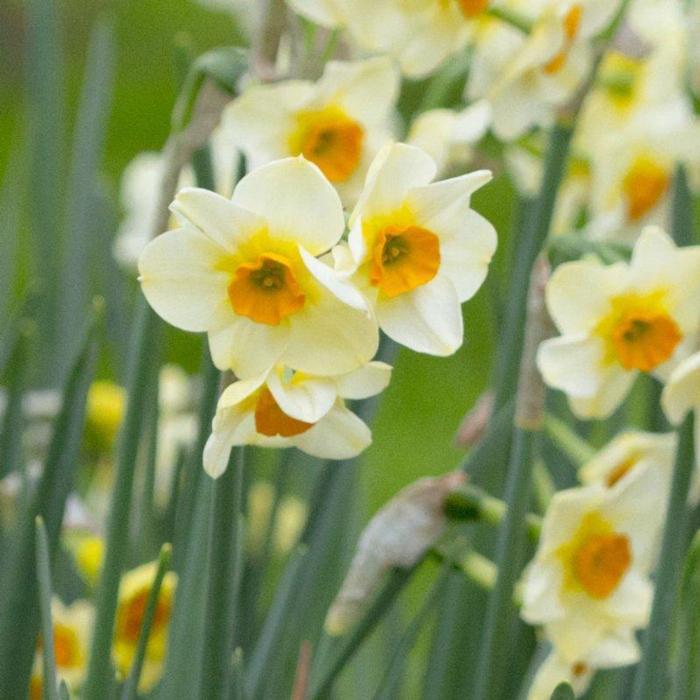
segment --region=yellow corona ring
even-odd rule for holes
[[[671,178],[670,171],[652,158],[645,156],[641,156],[634,161],[623,180],[622,186],[628,219],[632,221],[638,221],[643,218],[655,208],[669,189]]]
[[[264,388],[258,397],[255,409],[255,424],[257,432],[263,435],[289,437],[302,434],[311,428],[313,424],[296,419],[284,413],[268,388]]]

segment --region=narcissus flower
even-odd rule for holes
[[[335,250],[337,268],[351,274],[375,310],[379,324],[386,334],[398,342],[417,351],[438,355],[450,355],[462,344],[463,328],[460,304],[473,296],[482,284],[496,246],[496,234],[493,226],[470,207],[470,195],[491,179],[491,172],[481,171],[442,181],[432,182],[436,172],[435,162],[418,148],[403,144],[389,144],[381,151],[371,166],[362,195],[350,220],[349,249]]]
[[[123,418],[126,400],[126,393],[124,388],[110,381],[100,380],[92,383],[87,396],[86,419],[87,438],[92,448],[99,451],[107,451],[112,448]]]
[[[554,108],[569,99],[589,71],[591,59],[589,40],[609,23],[620,2],[601,0],[570,1],[549,3],[536,22],[523,44],[487,94],[494,111],[494,132],[502,139],[513,140],[532,127],[542,125],[548,121]]]
[[[299,80],[251,86],[229,106],[225,113],[224,121],[236,144],[247,156],[250,167],[254,168],[279,158],[301,155],[318,166],[324,174],[337,188],[345,202],[355,202],[371,159],[390,137],[392,111],[398,94],[399,74],[390,59],[381,57],[357,62],[331,62],[326,65],[323,76],[317,83]]]
[[[123,576],[120,586],[114,633],[113,654],[115,666],[124,677],[128,675],[135,656],[150,592],[157,573],[157,562],[150,562],[128,572]],[[156,684],[162,672],[162,664],[165,657],[168,632],[178,575],[171,571],[166,573],[162,582],[146,649],[145,661],[139,686],[140,692],[146,692]]]
[[[636,243],[630,263],[617,263],[608,267],[592,259],[563,264],[553,274],[547,286],[547,305],[551,316],[562,336],[544,342],[539,348],[538,365],[546,383],[565,392],[575,413],[584,418],[605,417],[611,414],[623,399],[640,372],[662,373],[677,356],[683,343],[691,340],[700,320],[700,247],[678,248],[661,229],[647,227]]]
[[[344,230],[344,215],[338,195],[316,166],[302,158],[290,158],[268,164],[244,177],[236,187],[231,201],[203,189],[186,189],[180,192],[171,207],[183,226],[155,238],[144,251],[139,263],[141,286],[151,306],[167,321],[187,331],[207,331],[213,359],[219,369],[232,369],[240,379],[258,376],[280,361],[297,370],[323,375],[340,374],[357,368],[372,357],[378,346],[378,331],[361,295],[348,284],[340,281],[331,268],[313,257],[325,253],[338,242]]]
[[[84,678],[88,655],[93,614],[93,606],[87,601],[79,600],[66,607],[58,598],[54,597],[51,603],[51,610],[53,626],[54,648],[57,675],[73,689],[79,688]],[[30,688],[30,698],[39,700],[42,696],[42,650],[43,640],[39,638]]]
[[[633,631],[647,624],[652,595],[652,587],[648,575],[653,563],[654,551],[663,517],[662,509],[658,508],[659,472],[647,469],[642,478],[631,480],[622,489],[607,489],[600,486],[582,487],[559,492],[553,497],[544,519],[542,534],[536,555],[524,573],[522,617],[530,623],[544,625],[546,633],[565,662],[574,663],[595,654],[607,658],[609,665],[633,662],[639,654]]]
[[[363,399],[381,392],[388,384],[392,369],[382,362],[371,362],[361,368],[338,376],[314,376],[279,365],[257,378],[234,382],[221,394],[213,424],[213,429],[204,451],[204,467],[208,474],[216,479],[226,470],[232,446],[249,444],[270,447],[296,447],[311,455],[324,459],[347,459],[355,456],[371,444],[371,433],[365,423],[346,407],[344,399]]]
[[[527,695],[527,700],[551,700],[552,695],[557,686],[563,682],[569,683],[577,697],[585,692],[590,684],[595,670],[587,661],[579,660],[572,663],[564,659],[553,649],[538,668]]]

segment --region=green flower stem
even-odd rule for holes
[[[696,241],[696,234],[694,229],[692,192],[690,191],[686,169],[682,164],[677,166],[674,178],[672,208],[672,218],[671,227],[673,238],[677,245],[682,246],[693,245]]]
[[[500,526],[507,514],[507,504],[503,501],[487,494],[477,487],[469,484],[451,493],[447,498],[445,504],[445,512],[450,519],[457,520],[479,520],[493,526]],[[525,517],[525,523],[528,535],[534,542],[538,541],[540,536],[542,521],[538,515],[527,513]]]
[[[104,698],[112,680],[110,654],[120,578],[127,558],[129,528],[124,525],[130,522],[134,476],[147,401],[147,392],[141,391],[155,371],[153,347],[158,342],[160,322],[142,298],[139,303],[138,320],[132,340],[128,380],[128,400],[125,418],[120,434],[115,479],[107,529],[105,555],[96,597],[96,611],[91,650],[83,696],[84,700],[100,700]]]
[[[240,447],[233,449],[227,471],[216,481],[214,510],[210,524],[209,541],[209,585],[205,624],[205,637],[200,696],[203,700],[228,697],[231,667],[230,659],[233,652],[234,626],[239,621],[237,616],[242,540],[239,519],[242,507],[243,476],[245,448]]]
[[[571,460],[576,467],[581,467],[593,458],[597,451],[585,440],[576,434],[573,429],[560,419],[553,415],[548,413],[545,418],[544,426],[545,432],[555,445],[563,451]]]
[[[559,186],[563,178],[574,126],[570,122],[556,122],[550,134],[544,174],[540,194],[536,202],[524,208],[522,230],[516,243],[517,256],[510,280],[510,286],[507,296],[509,301],[503,326],[505,331],[500,341],[500,348],[496,367],[495,406],[502,407],[515,394],[520,364],[520,352],[524,340],[528,282],[533,265],[548,236]]]
[[[515,586],[523,562],[525,525],[531,490],[533,466],[538,454],[538,443],[544,419],[545,389],[535,364],[536,350],[548,333],[549,322],[544,302],[544,288],[549,268],[540,258],[540,263],[534,266],[529,287],[526,333],[517,393],[514,436],[505,494],[507,510],[498,534],[495,560],[498,570],[495,586],[489,597],[484,626],[483,641],[474,696],[475,700],[484,700],[500,697],[503,680],[506,674],[507,648],[503,643],[510,633],[514,622],[511,606]]]
[[[497,575],[497,570],[495,565],[491,560],[475,551],[470,550],[465,554],[455,557],[450,556],[449,553],[443,552],[439,548],[435,548],[429,552],[432,557],[441,562],[448,562],[451,568],[462,573],[471,581],[481,588],[488,591],[493,590]]]
[[[673,691],[670,700],[681,700],[700,697],[700,607],[697,602],[700,598],[700,532],[696,532],[686,559],[681,587],[681,595],[677,618],[679,627],[678,634],[678,641],[675,647],[677,655],[673,675]]]
[[[327,697],[336,678],[366,638],[374,629],[394,602],[399,593],[406,585],[421,562],[408,569],[393,569],[388,575],[384,585],[362,618],[347,635],[333,641],[336,650],[332,660],[318,682],[314,683],[309,694],[309,700],[316,700]]]
[[[39,600],[41,615],[43,643],[42,647],[43,659],[43,682],[45,697],[49,700],[58,700],[58,693],[55,652],[51,608],[52,588],[50,566],[49,544],[45,526],[40,515],[35,519],[36,533],[36,562],[39,585]]]
[[[635,680],[633,700],[657,700],[665,696],[668,689],[668,653],[673,610],[678,587],[678,578],[685,547],[688,518],[687,497],[694,465],[693,432],[693,415],[689,414],[679,430],[679,441],[658,565],[656,575],[654,600],[649,624],[644,635],[643,655]]]
[[[533,477],[533,482],[535,501],[539,513],[545,513],[556,490],[555,486],[550,473],[543,459],[539,457],[534,464]]]
[[[143,666],[150,633],[162,584],[169,567],[172,549],[170,544],[166,543],[161,547],[155,579],[150,589],[133,664],[122,694],[122,700],[136,700],[138,687]]]

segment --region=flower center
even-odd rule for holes
[[[638,59],[633,58],[617,51],[613,51],[607,55],[601,67],[598,83],[615,106],[624,110],[632,104],[639,85],[639,81],[643,68],[643,63]]]
[[[244,263],[238,266],[228,288],[229,300],[235,312],[256,322],[271,325],[278,325],[282,320],[298,311],[304,306],[305,297],[292,271],[290,261],[284,256],[270,253],[259,256],[255,263]]]
[[[440,246],[438,237],[432,232],[417,226],[411,226],[404,228],[396,228],[390,226],[382,230],[377,237],[373,250],[370,277],[371,284],[378,287],[385,296],[394,297],[425,284],[434,278],[440,266]]]
[[[290,437],[304,433],[315,425],[291,417],[282,411],[269,389],[263,388],[257,400],[255,411],[255,421],[256,431],[260,434],[273,437],[274,436]]]
[[[469,19],[476,17],[485,11],[488,7],[490,0],[457,0],[460,10],[465,17]]]
[[[616,533],[593,535],[586,539],[576,552],[572,562],[575,577],[588,594],[592,597],[598,599],[607,599],[614,591],[631,564],[631,554],[628,536]]]
[[[670,185],[670,174],[667,169],[651,158],[646,156],[641,156],[636,159],[625,176],[622,183],[623,195],[625,199],[628,219],[633,222],[641,219],[654,209],[668,190]]]
[[[545,65],[543,70],[547,74],[554,74],[560,71],[564,65],[569,52],[579,32],[583,11],[583,7],[577,4],[572,6],[565,16],[563,22],[564,39],[562,49]]]
[[[604,364],[618,363],[627,370],[651,371],[671,357],[682,338],[682,334],[676,322],[668,312],[666,304],[666,294],[663,289],[641,295],[634,293],[625,294],[611,299],[609,314],[601,320],[596,329],[597,334],[603,339],[607,346]]]
[[[681,335],[676,322],[667,315],[662,313],[637,311],[624,316],[614,330],[612,338],[620,364],[627,370],[637,369],[641,371],[649,372],[670,358],[681,339]]]
[[[557,552],[564,569],[563,588],[570,591],[582,591],[592,598],[600,600],[608,598],[615,590],[632,564],[632,553],[629,539],[626,535],[614,531],[610,523],[597,510],[586,514],[581,520],[579,527],[570,541],[562,545]]]
[[[133,645],[138,643],[149,595],[151,589],[144,589],[139,591],[125,602],[120,612],[120,620],[118,628],[118,634],[121,640]],[[169,597],[161,593],[158,599],[151,628],[151,634],[155,635],[166,627],[170,618],[171,608]]]
[[[53,631],[54,643],[54,650],[56,665],[61,668],[74,668],[78,666],[82,663],[82,657],[79,639],[77,633],[72,628],[60,623],[54,623]],[[43,648],[43,640],[40,636],[37,646],[39,650]]]
[[[331,182],[340,183],[347,181],[357,169],[361,160],[365,137],[365,132],[361,125],[346,114],[342,109],[335,107],[328,107],[322,110],[306,111],[300,112],[297,116],[297,128],[290,140],[290,146],[293,153],[300,153],[308,160],[316,164]]]

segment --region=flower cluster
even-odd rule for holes
[[[470,208],[470,195],[491,178],[485,171],[434,182],[437,169],[433,160],[416,146],[389,142],[376,155],[368,169],[364,187],[350,216],[347,242],[342,241],[346,226],[340,197],[329,178],[347,159],[346,116],[334,123],[340,107],[319,107],[324,122],[309,127],[323,143],[323,159],[309,150],[316,163],[301,155],[264,163],[239,180],[230,199],[202,189],[181,189],[171,207],[180,227],[155,238],[142,253],[139,264],[142,289],[153,309],[168,322],[182,329],[207,333],[212,357],[219,370],[231,370],[237,378],[220,397],[212,434],[204,453],[204,466],[212,477],[224,472],[233,445],[295,446],[320,458],[345,459],[356,455],[371,443],[369,429],[344,403],[381,392],[389,382],[390,366],[372,359],[378,348],[380,328],[394,340],[415,350],[438,355],[452,354],[464,338],[460,304],[475,294],[484,279],[497,242],[493,226]],[[241,103],[256,103],[244,96],[230,108],[242,120]],[[351,99],[343,92],[347,105],[361,104],[361,95]],[[308,86],[296,86],[308,96]],[[379,62],[370,68],[385,70]]]
[[[650,576],[656,561],[660,532],[665,514],[661,506],[669,490],[675,446],[674,434],[622,433],[580,469],[579,477],[583,485],[556,493],[547,510],[536,555],[524,573],[522,617],[529,623],[540,625],[552,648],[532,684],[529,699],[534,700],[549,698],[558,683],[566,679],[579,694],[586,689],[596,669],[624,666],[638,661],[640,653],[635,633],[648,624],[653,589]]]

